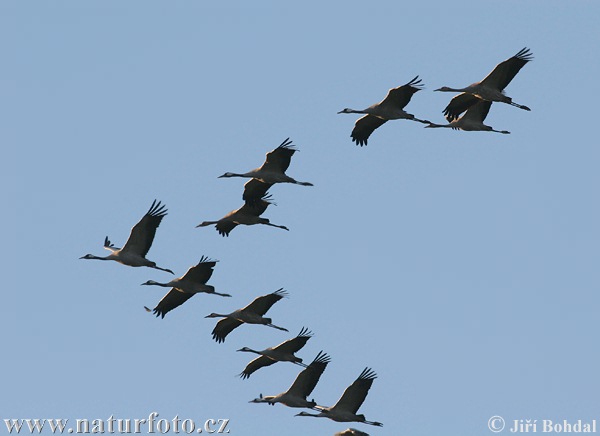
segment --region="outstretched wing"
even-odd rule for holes
[[[389,90],[387,95],[384,99],[380,104],[381,105],[391,106],[395,108],[403,109],[410,101],[413,95],[417,92],[422,89],[421,78],[420,80],[417,75],[416,77],[406,84],[397,88],[393,88]]]
[[[192,267],[190,267],[181,280],[204,284],[209,280],[213,273],[213,269],[215,266],[217,261],[208,258],[204,256],[202,256],[198,264]]]
[[[327,354],[320,351],[316,358],[311,363],[307,368],[300,372],[290,388],[288,389],[288,393],[293,393],[300,396],[305,399],[313,391],[321,376],[331,359]]]
[[[220,220],[219,220],[215,226],[219,234],[225,237],[225,236],[229,236],[229,234],[238,224],[233,221],[224,219]]]
[[[285,173],[290,164],[292,156],[297,151],[292,144],[292,141],[287,137],[276,149],[266,154],[266,159],[260,169]]]
[[[143,257],[145,257],[151,246],[157,229],[163,218],[167,214],[167,210],[164,205],[161,206],[160,200],[158,203],[154,200],[151,207],[143,217],[132,229],[129,237],[122,250],[138,254]]]
[[[274,350],[286,353],[294,353],[298,351],[305,346],[308,340],[312,337],[312,333],[308,329],[304,327],[297,336],[291,339],[287,340],[273,348]]]
[[[262,182],[261,180],[252,178],[244,184],[243,200],[251,205],[255,205],[257,203],[266,195],[268,190],[274,184]]]
[[[523,48],[514,56],[498,64],[491,73],[482,80],[480,84],[496,88],[501,91],[509,84],[524,65],[533,59],[532,54],[528,48]]]
[[[181,291],[173,287],[159,302],[152,312],[158,317],[164,318],[167,313],[172,310],[181,305],[191,298],[195,294],[181,292]]]
[[[258,217],[264,213],[269,205],[273,204],[271,194],[266,194],[261,197],[253,202],[246,202],[241,208],[236,211],[237,214],[245,216],[253,216]]]
[[[250,377],[250,375],[259,369],[263,367],[269,366],[277,362],[272,359],[265,356],[259,356],[247,364],[243,372],[239,374],[242,379],[246,379]]]
[[[227,335],[236,328],[243,324],[242,322],[235,319],[228,318],[224,318],[218,322],[212,332],[212,338],[219,343],[224,342]]]
[[[490,109],[492,102],[490,101],[485,101],[481,100],[475,104],[468,109],[463,118],[471,119],[474,121],[483,123]]]
[[[355,414],[363,403],[374,380],[377,376],[373,370],[369,368],[365,368],[356,380],[346,389],[341,397],[338,401],[331,409],[339,408],[337,409],[348,411]]]
[[[257,298],[241,310],[251,312],[262,316],[278,301],[288,295],[286,291],[281,288],[276,291],[270,294],[263,296]]]
[[[459,118],[461,114],[480,101],[482,100],[471,94],[466,93],[462,93],[454,97],[453,97],[443,112],[447,120],[451,122]]]
[[[368,139],[375,129],[386,123],[386,120],[380,118],[372,115],[365,115],[357,120],[350,136],[352,137],[352,141],[361,146],[367,145]]]

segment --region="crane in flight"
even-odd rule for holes
[[[289,331],[285,328],[281,327],[272,324],[272,318],[263,317],[267,311],[278,301],[287,296],[287,292],[282,287],[275,292],[262,296],[258,297],[249,304],[243,308],[227,314],[211,313],[204,318],[224,318],[217,323],[212,332],[213,339],[219,343],[224,342],[227,335],[235,329],[245,323],[250,324],[260,324],[284,331]]]
[[[260,355],[247,364],[240,376],[243,380],[249,378],[252,373],[263,367],[269,366],[277,362],[283,362],[285,361],[294,363],[298,365],[306,367],[307,365],[303,364],[301,359],[294,354],[305,346],[308,340],[312,337],[312,333],[305,326],[296,337],[289,339],[274,347],[270,347],[266,349],[259,351],[246,347],[236,350],[239,352],[250,352]]]
[[[304,408],[315,408],[317,403],[313,400],[310,401],[306,399],[313,391],[321,376],[330,361],[330,357],[321,351],[313,361],[305,369],[300,372],[291,386],[288,390],[280,394],[272,396],[263,396],[261,393],[259,397],[248,402],[254,403],[267,403],[271,405],[278,403],[284,404],[289,407]]]
[[[231,294],[220,293],[216,292],[214,286],[205,284],[212,275],[217,261],[209,259],[203,256],[197,265],[190,267],[186,273],[181,277],[166,283],[161,283],[151,280],[141,284],[173,288],[160,300],[154,309],[145,308],[148,312],[152,311],[157,316],[163,317],[170,311],[181,305],[198,293],[205,293],[227,297],[231,297]]]
[[[169,269],[158,267],[155,262],[146,259],[146,256],[153,242],[156,231],[167,212],[164,205],[154,200],[149,210],[142,218],[132,229],[129,237],[123,248],[116,247],[110,241],[107,236],[104,242],[104,248],[112,252],[110,255],[104,257],[87,254],[79,259],[112,260],[128,266],[137,267],[145,266],[175,274]]]
[[[404,107],[408,104],[415,93],[422,89],[421,81],[417,76],[406,84],[389,90],[387,95],[381,102],[374,104],[363,110],[358,110],[346,108],[337,113],[339,114],[343,113],[348,114],[367,114],[357,120],[351,134],[352,141],[361,146],[366,145],[369,137],[375,130],[389,120],[406,119],[426,124],[430,121],[418,119],[413,115],[404,111]]]
[[[445,86],[435,90],[443,92],[458,92],[462,93],[453,98],[444,110],[444,114],[449,122],[456,120],[462,113],[481,100],[506,103],[524,110],[530,111],[529,107],[515,103],[511,98],[504,93],[504,89],[512,80],[524,65],[534,58],[528,48],[523,48],[514,56],[498,64],[482,81],[474,83],[464,88],[453,88]]]

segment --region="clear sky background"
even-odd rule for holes
[[[196,2],[112,1],[1,2],[0,7],[0,140],[2,144],[4,313],[0,320],[3,349],[0,418],[144,418],[155,410],[161,418],[230,419],[231,435],[331,435],[350,426],[378,435],[486,435],[488,418],[499,414],[506,419],[600,419],[599,276],[599,150],[596,131],[599,63],[598,1],[384,2]],[[462,87],[480,79],[525,46],[536,58],[524,67],[506,91],[532,112],[494,103],[485,122],[512,135],[432,129],[404,120],[389,122],[374,133],[365,148],[354,146],[349,136],[357,116],[336,114],[344,107],[363,108],[382,99],[389,88],[400,86],[419,74],[427,88],[416,94],[406,110],[421,118],[442,123],[442,111],[453,94],[431,92],[442,85]],[[276,364],[243,381],[236,377],[253,355],[234,352],[243,346],[263,349],[296,335],[304,325],[316,333],[299,355],[309,362],[323,349],[333,358],[312,396],[320,404],[331,405],[367,365],[379,375],[360,411],[384,428],[294,416],[300,409],[247,403],[255,397],[286,391],[300,369],[292,364]],[[78,259],[88,253],[102,255],[105,235],[119,247],[156,197],[169,207],[147,257],[180,276],[203,255],[219,260],[210,283],[233,299],[199,294],[162,320],[145,313],[143,306],[154,306],[168,289],[139,286],[147,280],[168,281],[172,276],[160,271]],[[299,148],[287,173],[314,186],[278,185],[270,190],[278,205],[264,214],[291,231],[261,226],[236,228],[227,239],[212,228],[194,228],[200,221],[215,219],[240,206],[244,179],[217,179],[225,171],[243,172],[262,164],[265,154],[289,136]],[[261,326],[242,326],[219,345],[210,338],[216,320],[203,318],[211,312],[229,312],[282,286],[291,296],[271,308],[273,323],[289,328],[290,334]]]

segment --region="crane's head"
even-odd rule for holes
[[[236,174],[229,172],[227,172],[217,178],[224,178],[235,177],[236,175]]]
[[[216,313],[212,313],[204,317],[207,318],[217,318],[222,317],[224,316]]]
[[[140,284],[143,285],[159,285],[161,284],[157,282],[152,280],[148,280],[147,282]]]
[[[444,86],[443,87],[433,90],[435,91],[450,92],[454,91],[453,89],[446,86]]]
[[[271,395],[267,395],[266,397],[263,397],[263,394],[259,394],[261,395],[257,398],[256,398],[253,400],[247,401],[250,403],[268,403],[272,406],[274,406],[276,404],[272,401],[275,397]]]
[[[344,108],[344,109],[338,112],[338,114],[345,113],[353,113],[353,110],[349,108]]]
[[[247,347],[244,347],[235,351],[242,352],[253,352],[253,350]]]

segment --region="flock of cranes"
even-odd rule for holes
[[[387,95],[382,101],[362,110],[357,110],[346,108],[337,113],[357,113],[366,115],[357,120],[351,134],[352,141],[361,146],[366,145],[369,137],[378,127],[391,120],[404,119],[420,122],[431,128],[438,128],[443,127],[466,131],[488,131],[506,134],[511,133],[505,130],[496,130],[483,123],[490,109],[492,102],[499,102],[508,104],[524,110],[530,111],[529,107],[515,103],[504,93],[504,89],[512,80],[524,65],[534,58],[528,48],[524,48],[515,55],[497,65],[492,72],[481,81],[462,88],[442,87],[434,91],[462,93],[453,98],[443,112],[449,124],[437,124],[417,118],[413,115],[404,111],[414,94],[422,88],[422,83],[418,76],[406,84],[389,90]]]
[[[442,87],[435,91],[461,93],[450,101],[443,113],[450,124],[436,124],[403,111],[414,94],[423,88],[418,76],[403,86],[391,89],[382,101],[363,110],[345,109],[337,113],[357,113],[365,115],[357,120],[351,136],[356,145],[364,146],[372,132],[389,120],[404,119],[420,122],[430,128],[450,128],[468,131],[489,131],[508,134],[508,131],[499,131],[483,124],[493,102],[501,102],[529,111],[528,107],[513,102],[503,91],[518,72],[532,57],[529,49],[524,48],[511,58],[501,63],[483,80],[463,88]],[[260,396],[248,402],[253,403],[282,404],[289,407],[310,409],[318,413],[300,412],[295,416],[325,417],[337,422],[356,422],[382,427],[380,422],[367,420],[365,416],[357,413],[377,376],[371,368],[365,368],[332,407],[326,407],[309,398],[331,360],[330,356],[321,350],[308,366],[297,354],[314,335],[308,328],[303,327],[298,335],[275,346],[260,350],[244,347],[236,351],[258,354],[239,375],[241,379],[247,379],[256,371],[279,362],[289,362],[303,368],[287,391],[276,395]],[[221,236],[228,236],[235,226],[261,224],[288,230],[285,226],[271,223],[268,219],[261,216],[273,202],[268,191],[276,183],[289,183],[312,187],[312,183],[298,181],[286,174],[296,149],[288,137],[276,148],[266,154],[266,159],[262,166],[244,173],[225,172],[220,178],[241,177],[250,179],[244,186],[242,206],[216,221],[204,221],[195,227],[214,225]],[[166,206],[154,200],[148,211],[133,228],[123,248],[116,248],[106,236],[103,247],[112,253],[105,257],[88,254],[80,259],[112,260],[128,266],[137,267],[145,266],[174,274],[172,270],[160,267],[146,258],[162,219],[167,215]],[[198,293],[230,297],[228,293],[217,292],[214,286],[207,284],[218,261],[202,256],[197,264],[190,267],[184,275],[164,283],[148,280],[143,285],[172,288],[152,309],[145,307],[147,311],[162,318]],[[257,324],[288,332],[287,328],[276,325],[265,315],[273,305],[289,295],[281,288],[273,292],[257,297],[244,307],[225,314],[211,313],[204,318],[221,318],[212,331],[212,338],[218,343],[223,343],[228,335],[244,324]],[[335,436],[367,435],[359,430],[350,428]]]

